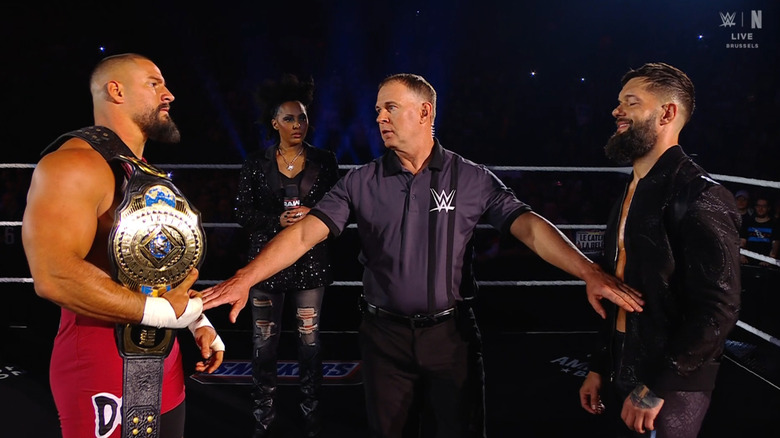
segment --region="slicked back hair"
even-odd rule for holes
[[[671,99],[683,108],[683,112],[685,123],[689,121],[695,109],[695,92],[693,83],[685,73],[677,68],[665,63],[659,62],[655,63],[648,63],[637,69],[629,70],[623,77],[621,82],[623,86],[630,80],[634,78],[642,78],[647,84],[648,90],[655,93]]]

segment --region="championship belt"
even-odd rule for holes
[[[115,157],[130,168],[123,201],[116,211],[114,226],[109,237],[109,253],[114,270],[114,279],[130,289],[155,297],[175,287],[183,281],[192,269],[200,267],[205,253],[205,240],[199,212],[192,207],[163,171],[131,156],[119,155]],[[151,437],[158,437],[162,392],[163,364],[173,345],[176,333],[174,329],[163,329],[136,324],[119,324],[115,330],[118,350],[124,361],[124,377],[122,401],[122,438]]]

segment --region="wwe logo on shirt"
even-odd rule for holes
[[[443,189],[439,195],[432,187],[430,190],[432,194],[434,202],[436,203],[436,207],[429,210],[430,211],[435,211],[439,212],[443,211],[447,212],[456,208],[452,204],[456,190],[452,190],[448,195]]]

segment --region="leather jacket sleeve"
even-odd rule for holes
[[[731,195],[722,185],[709,184],[704,190],[700,191],[689,200],[684,200],[685,208],[673,230],[672,248],[675,253],[676,270],[682,274],[674,276],[681,284],[678,289],[682,293],[678,297],[681,323],[675,333],[670,337],[665,360],[667,365],[657,381],[659,387],[673,386],[670,381],[698,370],[703,365],[720,359],[726,338],[737,322],[741,291],[738,229],[740,220]]]

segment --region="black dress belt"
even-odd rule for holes
[[[386,310],[364,301],[364,307],[367,312],[379,318],[390,320],[402,324],[407,325],[413,328],[419,328],[430,327],[451,319],[456,315],[456,308],[447,309],[434,314],[418,314],[407,316]]]

